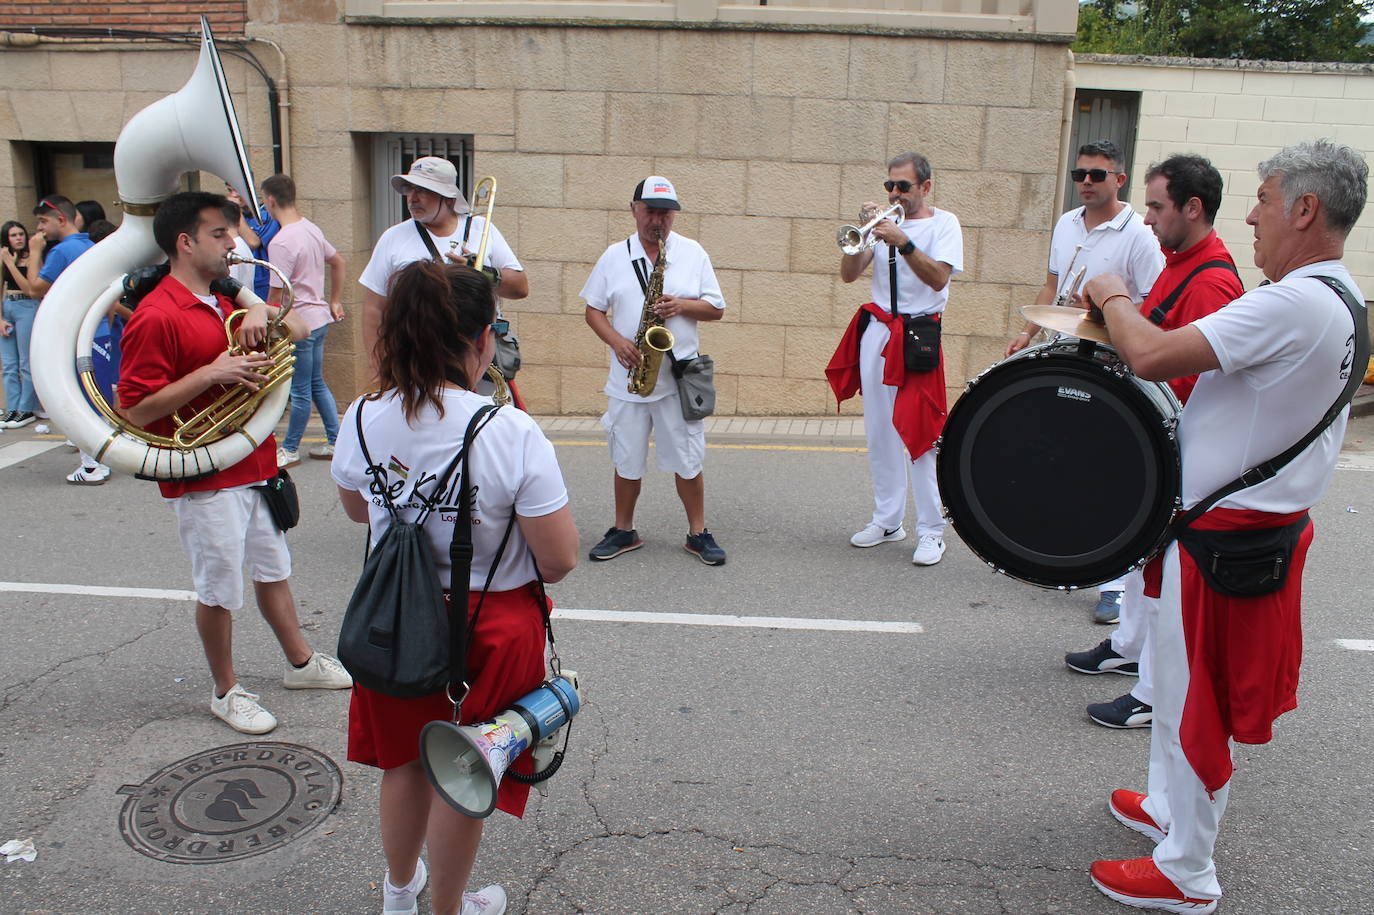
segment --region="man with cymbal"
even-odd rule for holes
[[[941,434],[946,414],[946,393],[939,330],[953,274],[963,270],[962,230],[955,214],[931,205],[932,171],[929,160],[918,152],[906,152],[889,160],[885,188],[889,205],[901,205],[900,223],[888,218],[877,222],[870,231],[878,243],[851,254],[844,246],[839,268],[842,282],[853,283],[872,263],[871,301],[860,306],[825,371],[838,402],[861,392],[875,507],[870,522],[849,539],[852,546],[865,548],[906,539],[904,523],[909,478],[916,508],[917,545],[911,559],[915,565],[933,566],[943,558],[945,525],[937,483],[934,444]],[[915,332],[918,346],[929,346],[929,359],[915,364],[908,359],[907,338]],[[881,210],[876,203],[866,203],[863,212]]]
[[[1083,145],[1078,150],[1075,166],[1069,174],[1084,205],[1061,216],[1052,234],[1047,278],[1035,301],[1036,307],[1072,301],[1077,283],[1105,272],[1119,275],[1136,303],[1144,299],[1165,264],[1158,242],[1139,214],[1117,196],[1129,178],[1124,170],[1125,157],[1116,143],[1106,138]],[[1122,578],[1099,585],[1099,599],[1092,618],[1101,624],[1116,624],[1126,582]],[[1041,328],[1029,321],[1006,348],[1007,357],[1028,346]]]
[[[1141,313],[1165,331],[1181,327],[1217,310],[1242,294],[1243,289],[1230,253],[1212,227],[1223,196],[1223,177],[1210,161],[1197,155],[1174,155],[1146,171],[1145,224],[1151,227],[1164,253],[1166,265],[1140,307]],[[1144,596],[1144,581],[1138,572],[1127,575],[1118,628],[1094,649],[1067,654],[1064,661],[1069,668],[1084,674],[1138,674],[1139,679],[1130,691],[1113,701],[1088,705],[1087,713],[1094,722],[1110,728],[1148,727],[1152,720],[1153,685],[1147,626],[1154,602]],[[1168,383],[1181,404],[1185,405],[1196,381],[1196,375],[1170,379]]]
[[[1233,773],[1232,742],[1267,743],[1276,718],[1295,707],[1302,645],[1301,593],[1303,568],[1314,530],[1308,512],[1330,485],[1345,432],[1349,400],[1360,381],[1369,346],[1364,296],[1340,258],[1367,199],[1369,171],[1364,156],[1344,145],[1320,140],[1290,145],[1260,164],[1257,201],[1245,220],[1254,230],[1254,261],[1268,280],[1212,314],[1172,331],[1143,317],[1123,279],[1107,274],[1088,281],[1083,296],[1100,309],[1116,351],[1139,378],[1157,381],[1200,375],[1178,423],[1184,512],[1171,527],[1177,539],[1144,570],[1149,594],[1158,598],[1151,637],[1155,679],[1155,705],[1146,794],[1119,789],[1108,797],[1109,812],[1121,823],[1157,841],[1152,856],[1091,864],[1091,879],[1104,894],[1129,906],[1209,914],[1222,894],[1212,856]],[[1303,908],[1331,908],[1317,897]]]

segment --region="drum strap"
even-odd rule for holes
[[[1200,265],[1189,274],[1183,280],[1161,303],[1151,310],[1148,319],[1157,326],[1162,325],[1168,313],[1176,303],[1187,286],[1197,275],[1209,269],[1216,268],[1224,269],[1237,276],[1238,272],[1235,266],[1231,262],[1223,260],[1212,260]]]
[[[1285,466],[1298,456],[1328,428],[1351,401],[1364,376],[1359,367],[1367,364],[1370,357],[1370,341],[1365,307],[1340,280],[1327,276],[1312,276],[1332,289],[1342,300],[1349,310],[1354,324],[1354,360],[1350,367],[1350,375],[1341,393],[1315,426],[1295,444],[1269,461],[1255,466],[1197,503],[1194,507],[1175,520],[1171,527],[1173,533],[1185,528],[1223,499],[1236,492],[1271,479]]]

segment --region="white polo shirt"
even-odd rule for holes
[[[1133,301],[1140,302],[1145,298],[1166,263],[1157,239],[1138,213],[1126,204],[1114,218],[1088,231],[1084,223],[1085,206],[1061,215],[1052,234],[1048,272],[1058,278],[1057,292],[1063,292],[1080,268],[1087,267],[1084,282],[1100,274],[1114,273],[1121,276]],[[1075,251],[1081,243],[1082,247],[1075,259]]]
[[[609,314],[611,325],[616,332],[633,341],[637,334],[643,311],[645,293],[633,264],[637,260],[641,274],[647,278],[653,269],[653,260],[648,258],[636,234],[608,247],[598,260],[579,295],[590,307]],[[705,300],[718,309],[725,309],[725,303],[708,254],[696,241],[672,232],[666,240],[666,264],[662,291],[669,296]],[[616,399],[638,402],[648,402],[674,394],[676,387],[671,375],[671,360],[664,358],[654,389],[647,398],[627,392],[628,370],[612,357],[605,393]],[[665,326],[674,336],[673,354],[680,360],[697,356],[699,343],[696,319],[678,315],[665,319]]]
[[[432,259],[430,253],[416,229],[415,220],[409,219],[387,229],[378,240],[359,281],[364,287],[381,296],[387,296],[391,277],[405,266],[415,261]],[[428,233],[441,256],[453,251],[475,253],[478,249],[485,220],[483,216],[473,216],[469,227],[467,215],[459,215],[454,233],[443,237]],[[523,272],[523,268],[498,228],[492,224],[485,264],[503,271],[512,270]]]
[[[1308,433],[1340,394],[1353,368],[1354,342],[1350,312],[1335,292],[1312,276],[1325,275],[1342,281],[1358,301],[1364,297],[1343,264],[1333,259],[1297,268],[1275,283],[1254,288],[1221,309],[1191,324],[1203,333],[1218,359],[1221,369],[1202,373],[1181,417],[1178,430],[1182,459],[1184,505],[1191,506],[1256,464],[1272,459]],[[1307,509],[1320,500],[1330,482],[1346,427],[1347,409],[1312,444],[1269,481],[1239,491],[1217,504],[1221,507],[1288,513]]]
[[[954,274],[963,272],[963,251],[961,226],[953,213],[932,207],[932,216],[919,219],[905,219],[899,226],[917,248],[933,260],[949,264]],[[900,313],[910,315],[936,314],[944,310],[949,297],[949,283],[937,291],[919,279],[899,253],[896,259],[897,289],[897,306]],[[873,249],[871,294],[875,303],[885,309],[891,309],[889,266],[889,246],[880,242]]]

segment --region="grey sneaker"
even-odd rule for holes
[[[1109,673],[1138,676],[1138,662],[1131,662],[1114,650],[1108,637],[1093,649],[1065,654],[1065,665],[1078,672],[1091,675]]]
[[[210,705],[212,713],[233,728],[241,732],[251,734],[265,734],[277,727],[277,719],[258,704],[258,695],[249,693],[236,683],[222,698],[213,695]]]
[[[624,530],[612,527],[605,534],[600,542],[589,551],[589,559],[603,561],[615,558],[623,553],[637,549],[643,546],[643,542],[638,536],[635,530]]]
[[[1100,592],[1099,600],[1094,609],[1093,617],[1094,623],[1110,625],[1118,623],[1123,595],[1123,591]]]
[[[684,546],[685,550],[697,556],[703,563],[714,566],[726,564],[726,552],[718,546],[709,530],[703,529],[699,534],[688,534]]]
[[[1132,695],[1128,693],[1111,702],[1092,704],[1087,707],[1088,716],[1095,722],[1106,727],[1117,729],[1124,729],[1152,727],[1152,706],[1141,702]]]
[[[311,459],[322,460],[332,460],[335,453],[335,446],[331,443],[324,443],[310,447],[308,454]]]
[[[460,915],[502,915],[507,909],[507,896],[503,888],[498,885],[490,885],[476,892],[463,893],[463,903]]]
[[[345,689],[353,687],[353,680],[341,663],[335,657],[316,652],[303,667],[289,666],[283,678],[283,686],[288,689]]]

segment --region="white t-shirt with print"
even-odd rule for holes
[[[1116,274],[1121,276],[1133,301],[1140,302],[1145,298],[1164,267],[1165,259],[1157,239],[1138,213],[1127,204],[1110,220],[1088,231],[1084,222],[1085,206],[1061,215],[1052,234],[1048,272],[1058,278],[1057,293],[1064,293],[1080,269],[1086,267],[1084,282],[1100,274]]]
[[[963,273],[963,247],[961,226],[956,216],[951,212],[932,207],[932,216],[919,219],[905,219],[899,226],[920,251],[933,260],[948,264],[954,274]],[[939,314],[945,309],[949,296],[949,283],[937,291],[918,278],[899,253],[896,258],[898,312],[909,315]],[[889,266],[889,246],[880,242],[873,249],[871,294],[875,303],[886,310],[891,308]]]
[[[435,500],[436,481],[459,451],[467,425],[475,411],[492,400],[472,392],[446,388],[443,393],[444,416],[426,404],[411,427],[405,418],[400,399],[392,392],[375,401],[355,400],[342,418],[331,471],[338,486],[361,493],[369,501],[370,532],[374,546],[391,522],[379,486],[386,485],[402,519],[415,521],[425,500]],[[568,496],[552,445],[528,413],[504,407],[479,432],[471,460],[476,493],[472,528],[474,552],[469,583],[470,590],[481,590],[512,513],[534,518],[549,514],[568,504]],[[461,464],[454,473],[424,527],[443,586],[449,586],[449,551],[461,478]],[[514,525],[491,590],[509,590],[534,580],[537,574],[519,524]],[[375,484],[359,446],[355,414],[362,404],[363,436],[372,459],[384,470]]]
[[[643,312],[645,293],[638,276],[650,277],[654,262],[646,254],[636,234],[608,247],[598,260],[579,295],[590,307],[609,314],[611,325],[616,332],[633,341],[637,334]],[[708,255],[700,244],[672,231],[667,238],[663,293],[668,296],[705,300],[718,310],[726,308],[723,296]],[[635,402],[648,402],[672,395],[677,389],[671,374],[671,360],[664,356],[655,388],[647,398],[627,392],[628,370],[612,356],[605,394],[617,399]],[[696,319],[680,315],[665,319],[664,325],[674,336],[673,354],[679,359],[690,359],[698,354],[699,339]],[[639,275],[633,266],[639,264]]]
[[[377,241],[369,261],[359,279],[362,286],[379,295],[388,296],[391,277],[413,261],[433,259],[412,218],[387,229]],[[465,235],[466,215],[459,215],[454,234],[442,237],[429,233],[438,252],[443,256],[453,250],[474,253],[478,250],[485,219],[480,216],[473,216]],[[497,227],[493,224],[491,228],[485,265],[494,267],[504,272],[508,270],[523,271],[523,267]]]
[[[1342,281],[1358,301],[1364,296],[1340,261],[1326,261],[1297,268],[1275,283],[1252,289],[1225,307],[1192,323],[1208,339],[1221,367],[1202,374],[1182,414],[1178,432],[1182,455],[1184,505],[1193,505],[1252,466],[1274,458],[1309,432],[1341,392],[1353,368],[1354,338],[1349,310],[1334,291],[1312,276],[1325,275]],[[1320,500],[1330,482],[1346,427],[1347,409],[1310,446],[1269,481],[1239,491],[1217,504],[1221,507],[1287,513],[1305,510]]]

